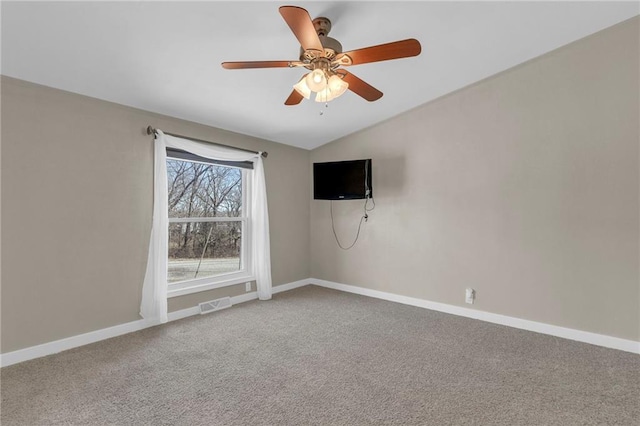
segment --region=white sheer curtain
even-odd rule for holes
[[[269,223],[263,161],[261,154],[242,151],[165,135],[162,131],[156,130],[154,166],[154,192],[153,223],[149,246],[149,252],[146,272],[143,287],[140,315],[147,320],[163,323],[167,321],[167,284],[168,238],[168,216],[166,154],[166,148],[177,148],[205,158],[226,161],[252,161],[254,166],[250,176],[251,181],[250,228],[253,272],[256,279],[258,296],[261,301],[271,299],[271,273]]]

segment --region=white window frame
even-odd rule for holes
[[[253,272],[253,265],[251,257],[251,231],[250,216],[251,208],[250,204],[251,196],[250,174],[254,171],[238,167],[242,174],[242,208],[240,217],[214,217],[192,218],[169,218],[168,222],[168,226],[175,223],[200,222],[241,222],[242,226],[242,232],[240,256],[240,270],[213,276],[169,283],[168,286],[167,297],[169,298],[235,285],[252,281],[256,281]],[[167,156],[167,160],[172,160],[192,162],[198,161],[184,160]],[[223,165],[215,165],[218,167],[230,167]]]

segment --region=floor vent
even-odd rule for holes
[[[200,303],[199,306],[200,310],[200,314],[204,314],[228,308],[232,306],[231,299],[229,296],[224,298],[218,299],[206,302]]]

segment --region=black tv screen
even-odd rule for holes
[[[321,200],[342,200],[372,198],[372,185],[371,159],[335,162],[314,163],[313,167],[314,179],[314,199]]]

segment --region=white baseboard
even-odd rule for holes
[[[70,337],[26,348],[2,354],[0,360],[0,366],[4,367],[25,361],[45,356],[92,343],[137,331],[157,325],[158,321],[151,321],[142,319],[107,328]]]
[[[633,353],[640,354],[640,342],[578,330],[492,313],[441,303],[410,297],[344,284],[318,279],[310,279],[309,282],[314,285],[399,303],[428,309],[480,320],[488,322],[563,338]]]
[[[176,311],[170,312],[168,314],[168,322],[170,322],[182,319],[188,317],[200,314],[200,309],[198,305],[193,307],[184,309]]]
[[[274,294],[312,284],[328,288],[423,308],[475,319],[582,342],[638,354],[640,354],[640,342],[562,327],[533,321],[420,299],[318,279],[307,279],[276,286],[271,289]],[[52,354],[151,327],[160,323],[142,319],[127,323],[11,352],[0,354],[0,366],[3,367]],[[198,306],[168,313],[168,321],[173,321],[199,314]],[[230,298],[233,305],[257,299],[257,292],[251,292]]]
[[[159,325],[160,322],[141,319],[135,321],[58,340],[2,354],[0,354],[0,366],[4,367],[29,360],[42,357],[103,340],[137,331],[154,326]],[[201,313],[198,306],[181,310],[168,313],[168,321],[174,321]],[[272,293],[278,293],[307,285],[311,282],[307,279],[272,287]],[[257,292],[252,292],[232,297],[231,296],[232,305],[234,305],[257,299]]]
[[[282,292],[305,286],[311,284],[312,280],[310,279],[303,279],[305,280],[301,280],[289,283],[276,286],[275,285],[272,289],[272,293],[276,294]]]

